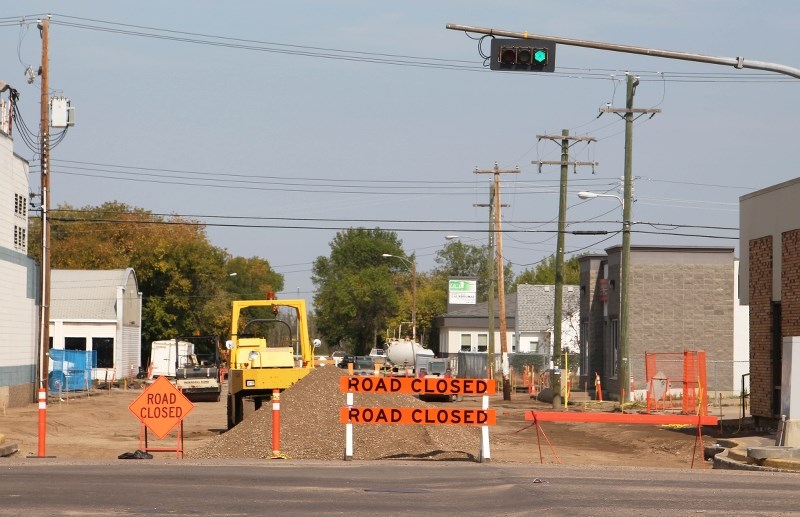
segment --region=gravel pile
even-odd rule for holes
[[[281,393],[280,431],[281,435],[281,453],[293,459],[340,460],[344,458],[345,438],[345,425],[339,422],[339,408],[345,405],[346,395],[339,390],[339,379],[343,370],[332,367],[321,367],[314,370],[289,389]],[[421,459],[476,460],[480,451],[480,428],[475,426],[430,425],[353,425],[354,443],[353,460],[379,459]],[[201,447],[187,452],[187,458],[266,458],[272,456],[272,405],[266,402],[260,410],[251,414],[236,427],[212,439]],[[430,405],[411,395],[391,394],[355,393],[353,405],[376,407],[425,407]]]

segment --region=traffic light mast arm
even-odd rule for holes
[[[724,57],[632,46],[626,45],[535,34],[531,34],[527,32],[517,32],[455,24],[446,24],[447,29],[523,40],[532,39],[566,45],[657,57],[722,65],[732,66],[738,69],[748,68],[779,73],[800,79],[800,69],[779,64],[761,61],[748,60],[741,57]]]

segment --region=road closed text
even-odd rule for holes
[[[410,424],[433,425],[496,425],[496,415],[494,410],[489,410],[458,408],[445,409],[441,408],[390,408],[368,407],[341,407],[340,412],[340,422],[347,424]]]
[[[340,392],[351,392],[392,393],[442,395],[489,395],[495,393],[495,383],[484,379],[437,378],[433,377],[417,378],[397,377],[359,376],[342,376],[340,380]]]
[[[184,415],[184,408],[177,404],[177,393],[146,393],[146,404],[139,408],[139,417],[142,419],[174,419],[172,418],[182,419]]]

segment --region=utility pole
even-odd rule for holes
[[[504,283],[504,264],[502,246],[501,219],[500,186],[499,180],[500,174],[509,173],[520,173],[519,168],[504,170],[500,170],[496,161],[492,170],[485,170],[475,169],[474,174],[494,174],[494,230],[496,237],[498,308],[500,319],[500,332],[503,387],[503,400],[511,400],[510,367],[509,369],[505,302]]]
[[[636,87],[639,83],[639,79],[627,73],[626,98],[626,105],[624,109],[611,107],[601,108],[600,113],[616,113],[625,119],[625,146],[623,192],[623,225],[622,248],[620,272],[619,357],[619,379],[620,406],[624,408],[623,404],[631,398],[630,388],[629,333],[630,257],[630,236],[632,213],[632,188],[633,174],[632,170],[633,138],[633,123],[636,118],[649,113],[651,117],[662,110],[656,109],[637,109],[633,107]]]
[[[494,379],[495,353],[495,318],[494,303],[495,299],[496,273],[494,256],[495,250],[494,219],[495,193],[493,182],[490,187],[488,204],[473,204],[474,207],[489,207],[489,228],[488,239],[489,251],[487,259],[488,280],[487,291],[488,323],[488,328],[489,332],[488,339],[487,362],[487,374],[488,378]],[[509,206],[504,203],[503,207]]]
[[[552,388],[554,393],[553,402],[553,409],[560,409],[562,405],[561,390],[562,385],[560,369],[561,363],[561,350],[564,276],[563,271],[566,224],[567,194],[568,168],[571,164],[576,171],[578,166],[591,166],[594,172],[597,162],[588,162],[570,161],[569,156],[570,142],[594,142],[595,138],[584,136],[569,136],[569,131],[564,129],[561,135],[537,135],[538,140],[546,139],[561,142],[561,161],[533,161],[532,164],[538,164],[541,170],[541,165],[560,165],[561,169],[559,210],[555,273],[553,324],[553,341],[552,345],[553,365]]]
[[[38,431],[38,457],[44,457],[46,450],[46,414],[49,332],[50,308],[50,279],[51,275],[50,252],[50,227],[48,218],[50,206],[50,152],[49,129],[49,72],[48,68],[49,36],[49,18],[44,17],[39,24],[42,41],[41,84],[40,153],[41,192],[42,214],[42,251],[40,279],[41,289],[40,333],[39,354],[39,381],[38,398],[39,408]]]

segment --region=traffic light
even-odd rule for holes
[[[555,72],[555,43],[540,40],[522,39],[505,39],[493,38],[491,41],[490,70],[540,72]]]

